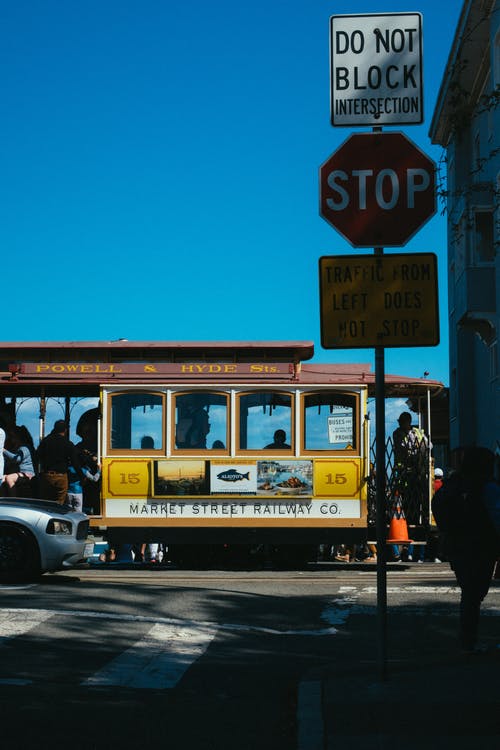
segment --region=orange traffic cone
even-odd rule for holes
[[[401,501],[398,491],[395,491],[395,498],[394,509],[389,528],[389,534],[386,543],[395,544],[411,543],[412,541],[408,536],[408,528]]]

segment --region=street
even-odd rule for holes
[[[22,748],[135,748],[150,745],[206,749],[241,748],[313,748],[311,733],[317,723],[319,706],[310,705],[319,672],[341,666],[356,653],[362,666],[377,680],[376,582],[374,565],[337,566],[324,563],[303,571],[199,571],[122,569],[104,566],[45,576],[33,584],[0,586],[0,636],[1,648],[0,693],[3,709],[2,734]],[[448,565],[389,565],[388,578],[388,637],[390,661],[392,642],[397,639],[400,656],[403,620],[429,629],[437,619],[447,638],[454,640],[458,594]],[[488,626],[500,615],[499,589],[496,583],[483,606]],[[399,632],[390,631],[397,619]]]

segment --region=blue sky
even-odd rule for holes
[[[2,91],[0,238],[3,254],[4,340],[272,340],[314,340],[317,362],[373,362],[373,349],[323,350],[320,344],[318,260],[322,255],[369,253],[354,249],[318,215],[318,170],[320,165],[355,129],[331,127],[329,107],[329,15],[416,11],[423,13],[425,124],[400,128],[437,162],[442,150],[431,146],[427,133],[461,5],[458,0],[409,2],[325,2],[321,0],[254,0],[250,2],[163,0],[18,0],[4,4],[0,12]],[[386,349],[386,372],[414,376],[425,372],[448,384],[448,346],[446,284],[446,220],[439,212],[405,247],[404,251],[438,253],[442,343],[434,348]]]

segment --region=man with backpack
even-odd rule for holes
[[[473,446],[464,450],[460,467],[435,494],[432,501],[432,511],[439,530],[443,537],[443,548],[461,590],[459,631],[460,646],[464,653],[473,654],[483,650],[477,647],[477,638],[481,603],[487,594],[492,580],[496,562],[500,553],[500,486],[494,479],[495,454],[485,448]]]

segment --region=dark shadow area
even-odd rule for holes
[[[68,747],[68,737],[73,748],[135,748],[151,743],[177,747],[222,748],[238,747],[247,750],[295,747],[297,682],[307,669],[320,666],[324,660],[324,642],[279,634],[282,630],[316,629],[324,601],[272,591],[229,591],[205,585],[193,598],[190,586],[177,586],[127,581],[120,583],[82,579],[58,574],[44,578],[41,585],[30,591],[29,607],[64,612],[43,622],[38,628],[17,638],[15,663],[3,662],[2,678],[25,681],[26,686],[0,685],[4,713],[2,735],[23,748]],[[154,623],[172,619],[181,625],[212,623],[217,631],[214,643],[196,662],[196,668],[185,673],[175,690],[145,690],[122,687],[94,687],[81,684],[144,636]],[[15,607],[16,591],[0,598]],[[37,674],[48,675],[45,682],[28,683]],[[182,651],[177,658],[183,663]]]
[[[291,587],[273,583],[273,576],[258,583],[245,576],[228,577],[228,588],[214,584],[211,574],[193,574],[192,582],[167,580],[168,568],[104,565],[92,579],[59,573],[45,576],[27,593],[21,590],[0,591],[0,602],[12,608],[19,606],[67,613],[45,620],[38,628],[16,639],[16,662],[10,663],[8,657],[13,644],[3,644],[2,678],[26,681],[27,685],[0,685],[4,714],[2,735],[23,748],[68,747],[68,735],[74,748],[132,748],[149,743],[191,748],[234,748],[235,742],[241,750],[296,747],[296,692],[298,682],[312,672],[336,686],[330,700],[353,718],[369,699],[369,689],[377,680],[377,646],[375,601],[373,595],[365,613],[354,613],[336,627],[339,633],[321,638],[310,635],[320,627],[329,627],[320,617],[328,605],[352,607],[349,595],[320,595],[313,586],[297,595]],[[466,665],[456,663],[455,632],[458,596],[443,598],[438,607],[449,612],[436,614],[436,596],[422,594],[417,602],[422,611],[417,617],[390,596],[388,622],[388,650],[390,678],[403,680],[403,689],[416,700],[414,686],[437,681],[442,670],[455,668],[457,681]],[[173,690],[144,690],[126,687],[94,687],[81,684],[142,638],[156,622],[174,622],[182,626],[213,627],[217,631],[213,642]],[[345,578],[345,571],[366,571],[369,565],[361,563],[310,564],[309,570],[337,572]],[[425,577],[425,586],[448,588],[455,585],[452,575]],[[113,572],[119,573],[125,568],[123,581],[105,580]],[[391,569],[410,571],[413,566],[393,563]],[[493,635],[494,618],[487,618],[486,633]],[[28,683],[39,673],[47,676],[45,682]],[[373,586],[372,577],[362,579]],[[140,581],[141,570],[148,578]],[[157,582],[151,571],[158,570]]]

